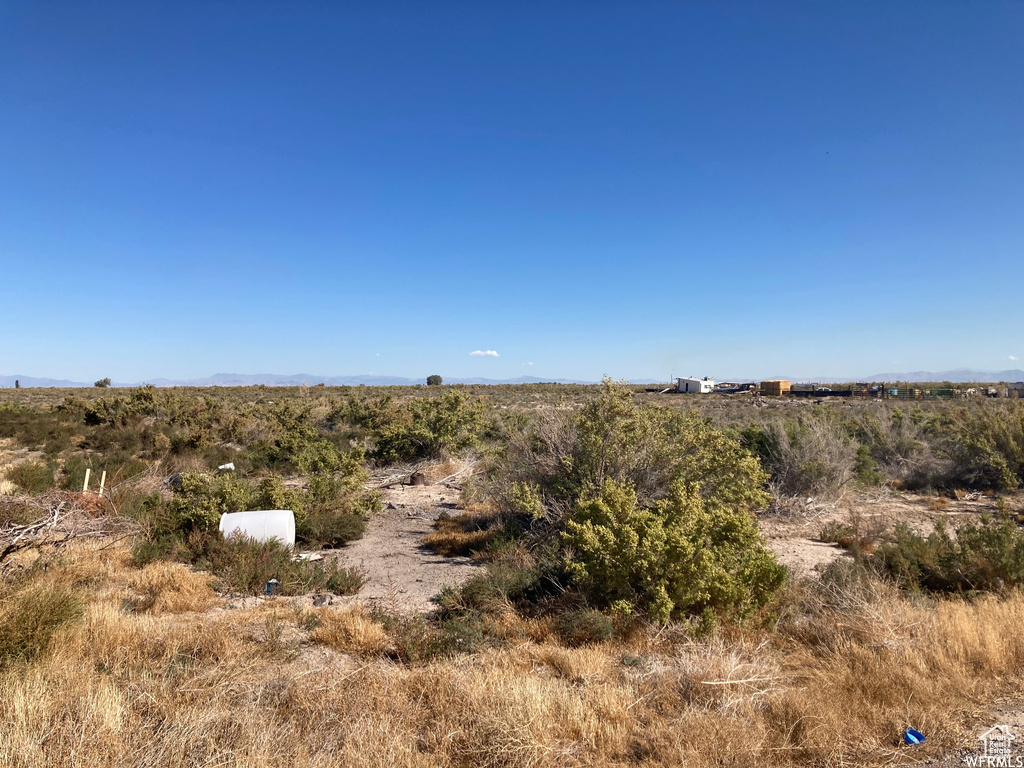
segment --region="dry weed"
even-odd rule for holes
[[[127,584],[134,594],[128,598],[135,610],[149,612],[155,614],[205,611],[219,600],[211,587],[212,577],[208,574],[194,572],[184,565],[175,563],[158,562],[149,565],[131,576]]]
[[[345,653],[364,655],[381,654],[385,650],[387,635],[383,627],[373,619],[362,607],[358,605],[344,610],[320,609],[313,613],[320,623],[310,632],[310,639],[315,642]]]
[[[444,516],[435,521],[436,531],[424,537],[423,543],[445,557],[467,556],[485,549],[487,545],[498,534],[498,529],[490,527],[496,524],[496,515],[487,513],[469,512],[452,517]]]
[[[246,610],[170,613],[204,595],[197,573],[129,569],[125,554],[92,546],[74,549],[35,577],[48,588],[74,588],[87,602],[81,621],[58,629],[44,654],[0,670],[0,765],[66,767],[87,765],[434,766],[489,766],[493,768],[545,768],[549,766],[878,765],[906,760],[908,754],[897,746],[901,729],[911,725],[929,735],[929,746],[913,753],[919,759],[958,743],[967,714],[1019,686],[1024,670],[1024,597],[931,603],[907,600],[885,587],[838,589],[835,595],[807,596],[795,630],[746,632],[729,629],[700,642],[688,638],[682,627],[641,627],[626,640],[567,649],[550,640],[550,629],[511,614],[493,620],[507,627],[508,646],[411,667],[376,657],[387,647],[386,631],[361,610],[297,610],[273,601]],[[122,610],[124,591],[149,588],[156,596],[148,612]],[[336,664],[323,648],[372,657],[353,667]],[[168,585],[180,576],[193,586],[181,591]]]

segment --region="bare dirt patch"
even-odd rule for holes
[[[452,514],[459,498],[459,491],[441,484],[419,486],[399,485],[384,489],[384,511],[370,520],[364,536],[333,555],[343,566],[358,568],[368,580],[355,597],[332,598],[332,604],[346,605],[355,602],[402,612],[428,611],[435,607],[431,599],[444,588],[462,584],[480,571],[480,566],[468,557],[442,557],[423,545],[423,538],[434,530],[433,524],[442,513]]]

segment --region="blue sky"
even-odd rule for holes
[[[324,3],[320,2],[0,3],[0,372],[88,380],[106,375],[121,381],[240,372],[595,378],[685,375],[850,375],[961,367],[994,370],[1024,365],[1024,285],[1024,3],[917,2]]]

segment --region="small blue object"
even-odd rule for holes
[[[905,732],[903,738],[905,743],[909,745],[916,745],[924,743],[926,741],[926,737],[918,731],[909,727]]]
[[[280,583],[277,579],[272,579],[266,583],[266,587],[265,594],[269,596],[276,593]]]

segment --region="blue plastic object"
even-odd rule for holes
[[[266,587],[265,594],[269,596],[277,593],[280,583],[277,579],[272,579],[266,583]]]
[[[916,730],[909,727],[905,732],[903,738],[904,742],[909,745],[917,745],[925,742],[926,738],[923,734]]]

